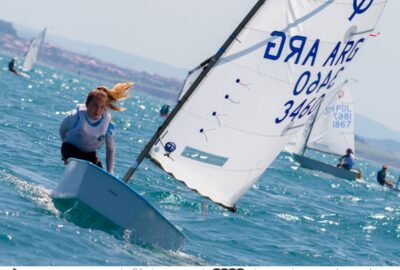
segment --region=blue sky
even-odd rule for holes
[[[47,26],[49,34],[110,47],[179,67],[190,69],[211,55],[217,50],[256,1],[251,0],[63,0],[1,0],[0,19],[6,20],[34,28],[41,29]],[[400,92],[397,81],[397,65],[400,61],[399,36],[400,0],[389,0],[386,8],[375,32],[380,32],[379,37],[370,39],[348,70],[347,76],[357,79],[360,83],[353,83],[352,88],[357,112],[400,132],[400,122],[397,117],[400,113]]]

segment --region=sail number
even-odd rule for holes
[[[297,81],[293,90],[293,96],[297,96],[303,93],[309,95],[313,93],[316,94],[323,88],[329,89],[333,87],[339,74],[344,71],[344,67],[341,67],[334,75],[331,69],[326,76],[322,76],[321,72],[317,72],[316,78],[312,78],[312,73],[309,71],[304,72]],[[275,123],[278,124],[285,120],[285,119],[290,117],[293,122],[296,118],[300,119],[306,115],[310,115],[314,110],[320,106],[322,102],[325,97],[325,94],[323,94],[318,97],[308,98],[305,99],[297,105],[295,100],[291,100],[287,101],[284,105],[284,109],[283,116],[275,118]]]
[[[338,129],[343,128],[341,129],[350,127],[352,121],[352,113],[348,106],[344,105],[342,106],[337,106],[346,108],[347,112],[333,113],[333,121],[332,123],[334,128]]]
[[[344,121],[333,121],[333,128],[337,129],[341,129],[350,127],[351,123],[351,121],[346,121],[342,120]]]

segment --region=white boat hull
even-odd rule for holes
[[[361,174],[359,171],[352,169],[354,170],[348,170],[341,168],[336,167],[307,157],[301,155],[293,154],[294,160],[300,164],[301,166],[309,169],[316,170],[333,175],[337,177],[342,178],[349,180],[355,180],[361,178]]]
[[[52,193],[52,198],[58,200],[64,200],[68,202],[75,200],[82,202],[115,225],[125,230],[130,230],[134,238],[146,244],[150,244],[171,250],[176,250],[181,248],[186,238],[178,229],[165,218],[147,201],[121,180],[89,162],[76,159],[70,159],[64,173],[62,180],[57,187]]]

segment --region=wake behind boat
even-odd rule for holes
[[[28,79],[31,78],[29,77],[31,76],[26,73],[19,71],[18,71],[14,73],[17,75]]]

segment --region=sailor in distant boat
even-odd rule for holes
[[[161,107],[160,112],[160,116],[163,117],[167,117],[169,113],[170,106],[169,104],[165,104]]]
[[[385,184],[390,187],[393,187],[394,185],[391,181],[386,178],[387,165],[383,165],[381,170],[377,172],[377,180],[380,185],[384,186]]]
[[[339,158],[339,163],[337,166],[337,167],[346,169],[347,170],[351,170],[354,165],[355,161],[354,155],[352,149],[350,148],[348,148],[345,155]]]
[[[61,152],[64,163],[67,164],[68,158],[76,158],[89,161],[102,168],[102,164],[98,156],[96,150],[100,148],[105,142],[106,146],[106,163],[108,172],[113,173],[115,152],[114,133],[114,126],[111,120],[111,115],[108,109],[119,111],[123,111],[125,109],[114,104],[116,101],[124,99],[128,97],[128,90],[134,84],[129,83],[117,83],[111,90],[102,86],[91,91],[88,95],[85,104],[80,104],[74,109],[67,113],[67,117],[63,121],[59,130],[62,141]]]
[[[21,76],[25,78],[29,78],[31,77],[27,74],[23,72],[17,70],[16,67],[16,60],[17,59],[13,58],[12,59],[8,64],[8,70],[16,75]]]
[[[17,59],[13,58],[12,59],[8,64],[8,70],[16,74],[18,74],[18,70],[17,72],[15,65],[16,65],[16,60]]]

